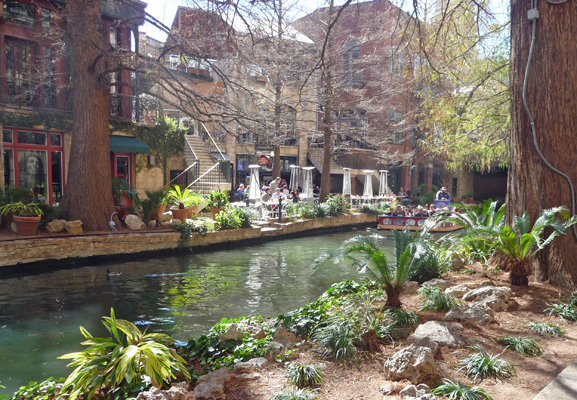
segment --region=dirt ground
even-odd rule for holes
[[[441,347],[436,359],[439,372],[442,377],[484,387],[494,400],[530,399],[555,378],[558,373],[577,358],[577,327],[573,324],[566,324],[556,317],[550,317],[541,311],[552,302],[556,301],[560,294],[566,299],[571,290],[538,283],[530,282],[529,287],[512,287],[514,304],[507,312],[496,312],[496,322],[480,326],[466,325],[461,335],[467,346],[457,349]],[[317,389],[319,399],[334,400],[353,400],[384,399],[378,389],[389,382],[384,378],[383,365],[386,359],[405,345],[397,342],[395,346],[391,345],[383,346],[380,353],[362,354],[356,359],[340,362],[321,358],[312,346],[300,348],[294,360],[300,362],[314,362],[324,365],[325,376],[321,388]],[[482,382],[472,382],[463,375],[457,372],[459,360],[471,354],[468,346],[479,344],[489,353],[497,354],[503,352],[503,347],[493,341],[500,336],[529,336],[539,340],[544,355],[529,358],[512,351],[506,352],[501,356],[516,367],[516,376],[505,382],[490,380]],[[278,363],[273,362],[259,372],[261,379],[234,383],[227,386],[227,400],[267,400],[287,387],[284,372],[284,362]],[[475,265],[466,273],[452,273],[446,277],[454,283],[475,286],[489,279],[479,265]],[[566,334],[556,338],[544,337],[535,334],[525,326],[530,322],[548,322],[562,326]],[[419,297],[415,294],[403,296],[403,308],[419,313],[420,323],[435,319],[442,320],[443,314],[418,312]],[[503,273],[489,278],[497,285],[508,285],[507,275]],[[408,382],[400,382],[395,385],[400,391]]]

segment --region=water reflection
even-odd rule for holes
[[[107,333],[99,320],[114,307],[117,317],[133,321],[143,329],[165,332],[180,340],[203,333],[221,319],[246,315],[260,315],[271,317],[298,307],[315,298],[334,282],[349,278],[356,279],[360,277],[352,268],[341,263],[322,269],[310,277],[310,264],[322,252],[331,250],[358,232],[351,232],[271,242],[240,249],[195,254],[187,256],[84,267],[0,280],[0,382],[7,387],[3,393],[12,393],[20,385],[32,380],[42,380],[50,376],[64,376],[69,373],[64,360],[56,360],[60,355],[80,349],[81,336],[77,326],[83,325],[92,335],[103,335]],[[106,269],[122,272],[121,276],[107,277]]]

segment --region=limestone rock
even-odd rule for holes
[[[226,368],[223,368],[213,371],[206,375],[199,377],[198,381],[193,393],[193,400],[226,400],[225,387],[226,384],[234,375],[232,371]]]
[[[495,319],[493,310],[485,305],[475,302],[468,305],[458,306],[454,307],[446,313],[443,319],[446,321],[458,321],[473,324],[481,324],[493,322]]]
[[[425,347],[430,348],[434,357],[437,353],[439,349],[439,344],[432,340],[428,337],[418,338],[414,337],[412,341],[411,341],[407,343],[412,343],[420,347]]]
[[[263,368],[268,364],[268,360],[266,358],[262,357],[257,357],[259,358],[254,358],[249,360],[245,362],[240,362],[235,365],[235,369],[241,370],[254,369],[259,370]]]
[[[166,212],[158,215],[158,219],[160,223],[164,222],[168,222],[172,220],[172,213],[170,212]]]
[[[512,290],[508,287],[502,286],[498,287],[492,286],[483,286],[470,291],[463,296],[463,300],[476,302],[484,305],[496,311],[507,310],[511,304],[509,301],[512,295]]]
[[[399,396],[404,400],[432,400],[436,398],[432,393],[431,395],[430,389],[427,385],[423,384],[416,385],[418,386],[412,385],[407,385],[404,389],[400,391]]]
[[[458,271],[465,267],[464,261],[456,254],[453,254],[453,259],[452,259],[450,267],[452,271]]]
[[[472,288],[465,284],[461,284],[463,285],[459,285],[448,287],[450,288],[445,289],[445,294],[450,295],[455,298],[460,298],[472,289]]]
[[[235,341],[243,339],[244,337],[248,335],[249,334],[239,331],[236,325],[235,324],[231,324],[227,330],[223,333],[221,334],[219,338],[219,342],[222,343],[226,341],[231,340]]]
[[[46,226],[47,231],[52,233],[56,233],[65,231],[66,227],[66,222],[65,220],[61,220],[55,219],[48,223]]]
[[[384,385],[379,388],[379,392],[385,395],[389,395],[393,393],[393,385],[389,383],[389,384]]]
[[[295,334],[291,332],[290,332],[280,325],[276,330],[273,337],[273,341],[277,342],[285,346],[289,346],[297,342],[297,338]]]
[[[237,325],[238,330],[247,334],[250,334],[253,338],[258,339],[262,339],[266,337],[266,333],[264,330],[263,325],[254,321],[246,320],[241,320]]]
[[[390,380],[401,380],[405,379],[410,381],[415,384],[437,377],[437,370],[433,354],[430,348],[419,346],[412,344],[410,346],[397,352],[387,359],[384,365],[385,373],[385,377]]]
[[[266,354],[267,358],[274,358],[278,355],[283,354],[286,350],[286,346],[280,343],[273,341],[269,346],[269,348]]]
[[[154,387],[149,391],[140,392],[136,398],[136,400],[194,400],[193,393],[188,390],[188,384],[184,382],[173,384],[169,390],[161,390]]]
[[[412,294],[416,293],[419,287],[419,286],[418,282],[412,281],[408,281],[404,286],[404,293],[408,294]]]
[[[65,225],[65,228],[68,233],[73,234],[81,234],[83,233],[82,226],[82,222],[79,220],[75,220],[73,221],[67,221]]]
[[[133,214],[130,214],[125,217],[124,221],[128,228],[132,230],[141,230],[146,228],[146,224],[142,221],[142,219],[137,216]]]
[[[459,334],[455,332],[448,324],[440,321],[430,321],[418,326],[414,333],[407,339],[409,343],[415,343],[423,338],[427,337],[432,341],[443,346],[454,347],[458,347],[462,345],[463,341]]]
[[[147,225],[148,225],[149,228],[155,228],[157,224],[156,220],[153,220],[149,221]]]
[[[450,281],[438,278],[435,278],[423,283],[422,286],[430,286],[434,287],[436,286],[444,290],[452,286],[452,284]]]

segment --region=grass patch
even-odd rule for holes
[[[314,364],[310,364],[290,363],[287,368],[286,373],[288,378],[288,382],[300,388],[317,386],[321,385],[324,374],[318,365]]]
[[[336,359],[342,359],[353,356],[356,351],[355,344],[362,342],[362,339],[356,335],[352,326],[351,326],[345,321],[337,321],[339,322],[334,322],[327,326],[319,329],[314,333],[312,339],[322,344],[326,349],[324,356],[332,354]]]
[[[543,352],[536,340],[528,337],[518,337],[512,336],[510,337],[502,337],[497,339],[496,342],[504,346],[506,350],[514,350],[526,356],[540,356]]]
[[[460,302],[456,299],[450,295],[445,294],[445,292],[439,287],[426,286],[418,289],[418,294],[422,297],[421,304],[419,309],[422,311],[435,311],[446,312],[450,310],[451,308],[460,304]]]
[[[561,318],[564,322],[571,321],[577,321],[577,311],[571,303],[567,304],[562,302],[560,297],[557,302],[549,305],[551,306],[542,311],[551,315],[555,315]]]
[[[530,322],[527,326],[532,330],[539,334],[543,336],[552,336],[557,337],[564,333],[563,329],[559,326],[554,324],[548,323],[538,323]]]
[[[316,398],[317,396],[316,394],[307,389],[289,389],[278,394],[271,397],[270,400],[311,400]]]
[[[444,379],[444,383],[431,390],[434,395],[446,397],[452,400],[492,400],[492,399],[483,388],[477,387],[478,386],[471,387],[461,382],[454,382],[448,379]]]
[[[464,359],[459,362],[459,368],[458,372],[463,371],[471,380],[484,380],[488,378],[493,378],[501,380],[507,379],[515,374],[515,367],[499,357],[499,355],[489,354],[478,347],[474,347],[478,352]]]

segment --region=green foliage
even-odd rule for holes
[[[345,214],[350,208],[350,204],[342,196],[334,196],[336,197],[329,196],[326,202],[322,203],[316,203],[312,205],[302,202],[286,204],[286,209],[287,217],[293,219],[301,218],[304,219],[312,219],[323,218],[329,216],[335,216]]]
[[[206,234],[215,230],[215,223],[211,220],[201,219],[203,220],[187,220],[183,221],[179,224],[174,225],[173,228],[181,233],[178,244],[181,247],[188,245],[188,241],[192,236],[194,234],[198,234],[204,237]]]
[[[65,378],[60,378],[57,380],[51,377],[42,382],[31,381],[28,385],[23,386],[11,396],[11,399],[16,400],[60,400],[68,398],[68,393],[62,393],[61,391],[64,385]]]
[[[103,324],[112,337],[98,338],[94,337],[81,326],[80,331],[86,339],[82,344],[88,346],[84,351],[62,355],[59,359],[71,359],[69,366],[76,367],[64,384],[64,390],[71,390],[70,399],[74,400],[80,395],[85,396],[90,400],[98,390],[109,388],[109,394],[114,394],[120,398],[131,392],[139,391],[151,384],[160,388],[164,382],[168,383],[176,377],[175,373],[179,373],[190,380],[190,375],[187,369],[183,358],[166,345],[175,342],[172,338],[165,334],[155,333],[143,334],[135,325],[128,321],[115,318],[114,310],[111,308],[111,317],[103,317]]]
[[[314,400],[317,396],[315,393],[307,389],[289,389],[279,394],[272,396],[269,400]]]
[[[360,210],[360,212],[369,215],[379,215],[384,213],[384,210],[378,207],[371,205],[363,205]]]
[[[419,247],[411,246],[412,266],[409,272],[408,280],[419,282],[420,284],[435,278],[439,278],[441,274],[447,271],[450,264],[449,254],[439,245],[437,245],[424,234],[418,240]],[[412,241],[415,243],[418,241],[414,240]]]
[[[328,196],[325,202],[326,212],[328,216],[336,216],[345,214],[350,208],[350,204],[344,197],[340,196]]]
[[[342,359],[352,357],[356,352],[355,345],[362,342],[362,338],[356,335],[353,325],[348,322],[339,319],[328,325],[320,328],[313,334],[312,339],[322,344],[326,349],[323,354],[325,356],[332,355],[336,359]]]
[[[319,386],[321,385],[324,374],[320,367],[315,364],[302,364],[293,362],[288,365],[286,372],[289,383],[294,385],[299,388]]]
[[[138,208],[140,205],[140,201],[137,190],[131,185],[130,185],[129,181],[120,177],[113,177],[111,183],[113,197],[115,205],[119,207],[122,206],[122,197],[125,197],[131,200],[132,206]]]
[[[3,205],[0,209],[0,215],[6,215],[11,213],[16,216],[29,216],[29,217],[42,215],[44,212],[38,203],[29,203],[18,202],[14,203],[10,203]]]
[[[417,323],[419,318],[417,314],[410,311],[406,311],[398,308],[388,308],[385,312],[385,316],[389,318],[393,323],[396,326],[406,327],[411,326]]]
[[[452,400],[492,400],[492,399],[483,388],[477,386],[471,387],[461,382],[455,382],[448,379],[443,379],[444,383],[431,390],[433,395],[446,397]]]
[[[563,303],[559,296],[557,303],[553,303],[547,308],[542,310],[549,315],[555,315],[561,318],[564,322],[571,321],[577,321],[577,311],[574,306],[570,303]]]
[[[208,199],[209,205],[210,207],[219,208],[224,208],[229,205],[229,200],[226,191],[221,191],[219,188],[218,190],[214,190],[209,193]]]
[[[563,329],[555,324],[547,323],[538,323],[530,322],[528,325],[529,328],[534,331],[540,335],[544,336],[548,335],[549,336],[554,336],[556,337],[564,333]]]
[[[27,188],[18,188],[12,185],[8,185],[3,188],[4,189],[0,188],[0,206],[11,203],[23,202],[24,203],[30,203],[34,201],[34,195],[33,191]]]
[[[190,204],[191,198],[195,194],[186,188],[183,191],[179,185],[174,185],[167,193],[168,201],[175,205],[180,209],[183,209]]]
[[[458,371],[464,371],[469,378],[475,380],[484,380],[488,378],[493,378],[501,380],[504,380],[514,375],[515,371],[515,367],[499,357],[499,355],[489,354],[484,351],[479,347],[474,347],[478,352],[458,362],[460,367]]]
[[[434,311],[447,312],[453,307],[459,305],[459,301],[450,295],[446,294],[442,289],[438,287],[429,286],[425,286],[418,289],[418,294],[422,297],[421,304],[419,309],[422,311],[428,311],[426,312]]]
[[[247,228],[251,226],[251,222],[255,219],[255,215],[253,213],[249,208],[245,207],[229,207],[216,215],[215,220],[215,224],[218,229],[234,229]]]
[[[506,350],[514,350],[526,356],[537,356],[542,354],[543,352],[536,340],[528,337],[516,337],[513,336],[509,337],[501,337],[496,340],[498,344],[504,345]]]

